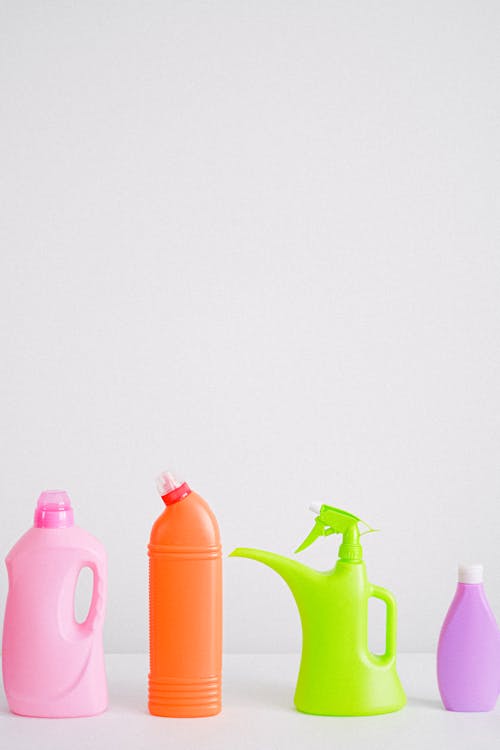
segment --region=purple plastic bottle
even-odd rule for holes
[[[500,689],[500,632],[494,616],[487,601],[483,586],[483,565],[460,565],[457,590],[444,622],[440,636],[437,657],[438,684],[443,704],[447,710],[468,712],[492,710],[495,706]]]

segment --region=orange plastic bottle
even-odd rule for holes
[[[170,717],[203,717],[219,713],[221,709],[222,624],[222,561],[220,537],[217,521],[208,504],[185,483],[179,482],[166,471],[158,479],[158,489],[167,507],[153,526],[148,549],[150,576],[149,585],[150,607],[150,663],[148,708],[152,715]]]

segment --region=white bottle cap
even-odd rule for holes
[[[477,584],[483,582],[483,564],[459,564],[458,569],[458,582],[468,584]]]
[[[172,473],[168,471],[163,471],[157,479],[157,488],[159,493],[162,497],[166,495],[181,486],[183,482],[178,480]]]
[[[309,506],[309,510],[314,513],[314,514],[319,515],[322,505],[321,503],[314,502]]]

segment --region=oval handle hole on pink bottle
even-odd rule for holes
[[[385,602],[378,598],[372,596],[368,600],[368,648],[374,655],[384,655],[386,646],[386,626],[387,608]]]
[[[89,566],[85,566],[80,569],[75,588],[74,601],[74,616],[77,623],[81,624],[85,622],[88,616],[92,600],[93,592],[95,583],[94,572]]]

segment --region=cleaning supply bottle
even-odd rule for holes
[[[177,480],[168,472],[164,472],[158,479],[158,490],[167,508],[153,525],[148,551],[149,555],[150,637],[149,710],[154,715],[172,717],[200,717],[218,714],[221,709],[222,613],[222,563],[220,537],[216,518],[206,502],[185,483]]]
[[[106,554],[103,545],[87,532],[74,525],[71,503],[66,491],[42,491],[35,510],[34,526],[19,539],[6,558],[9,582],[3,633],[2,661],[4,686],[10,711],[25,716],[58,718],[88,716],[103,712],[107,706],[107,690],[102,639],[106,591]],[[94,587],[88,614],[84,622],[77,622],[74,610],[75,589],[80,572],[86,566],[93,571]]]
[[[386,590],[368,582],[360,541],[359,517],[341,510],[324,504],[311,506],[316,518],[313,530],[295,552],[305,549],[319,537],[339,533],[343,538],[335,568],[326,572],[319,572],[298,562],[274,553],[248,548],[239,548],[231,552],[232,556],[244,557],[264,563],[280,574],[292,591],[300,613],[303,634],[302,655],[294,702],[298,710],[309,714],[357,716],[387,713],[398,710],[405,705],[406,700],[396,669],[396,604],[392,595]],[[379,656],[368,649],[368,603],[371,596],[385,601],[387,611],[385,652]]]
[[[457,589],[441,630],[437,655],[437,668],[439,689],[444,706],[447,710],[469,712],[489,711],[494,708],[500,691],[500,632],[486,597],[483,586],[483,566],[478,564],[459,566]]]

